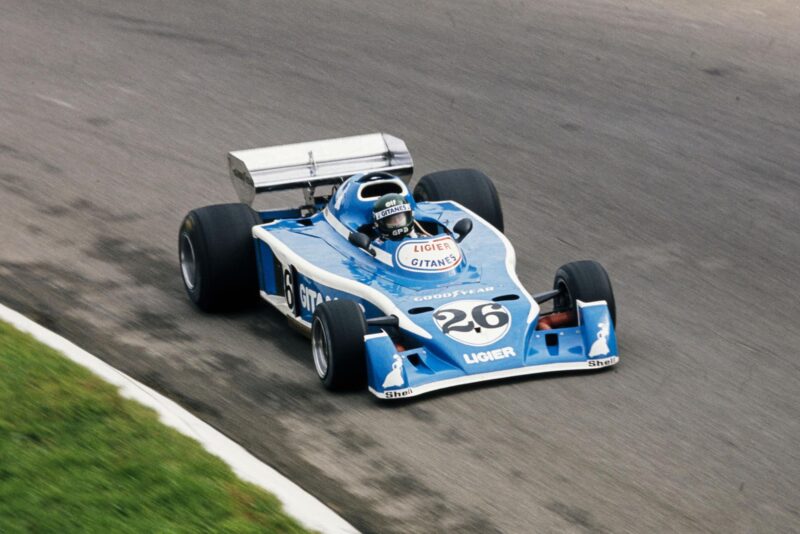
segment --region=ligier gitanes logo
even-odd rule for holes
[[[432,239],[418,239],[404,242],[396,251],[396,261],[398,266],[409,271],[424,272],[441,272],[451,270],[459,264],[462,258],[460,249],[454,240],[449,236]]]

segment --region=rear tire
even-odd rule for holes
[[[183,220],[179,234],[179,257],[182,279],[188,296],[202,311],[209,312],[240,309],[254,302],[258,294],[258,278],[254,244],[251,231],[252,227],[261,223],[259,215],[246,204],[237,203],[208,206],[190,211]]]
[[[576,300],[587,302],[602,300],[607,302],[612,321],[616,327],[616,308],[614,295],[610,280],[606,271],[599,262],[588,260],[582,260],[563,265],[556,272],[554,283],[554,289],[561,289],[562,293],[554,299],[554,311],[561,312],[576,309]]]
[[[497,191],[492,181],[487,175],[480,171],[472,169],[457,169],[436,172],[423,176],[419,181],[414,189],[414,199],[420,202],[429,201],[442,201],[449,200],[457,202],[475,213],[487,221],[500,231],[504,231],[504,225],[502,209]]]
[[[366,355],[364,337],[367,331],[367,325],[362,310],[356,302],[347,300],[336,300],[319,304],[316,308],[312,320],[312,351],[316,372],[326,388],[330,390],[350,390],[363,388],[367,384]]]

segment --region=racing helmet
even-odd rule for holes
[[[373,218],[376,226],[382,238],[386,239],[397,240],[401,239],[412,231],[414,219],[411,206],[407,199],[403,195],[395,193],[382,195],[373,206]]]

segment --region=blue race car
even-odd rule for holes
[[[574,261],[557,269],[553,289],[532,295],[521,284],[515,272],[516,252],[503,233],[503,217],[497,191],[486,174],[468,169],[437,172],[421,177],[412,193],[408,186],[414,166],[404,141],[381,133],[233,152],[228,155],[231,178],[241,203],[208,206],[188,212],[179,232],[179,254],[182,277],[188,296],[200,309],[210,312],[242,307],[259,296],[287,316],[289,322],[310,336],[314,366],[324,386],[332,390],[367,388],[377,397],[387,399],[405,398],[457,385],[544,372],[603,368],[619,362],[615,334],[616,308],[611,284],[604,268],[595,261]],[[304,204],[297,208],[256,211],[250,207],[258,193],[303,188]],[[539,305],[552,300],[552,311],[543,312]]]

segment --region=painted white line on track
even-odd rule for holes
[[[209,452],[219,457],[229,465],[238,477],[261,487],[274,494],[283,503],[284,511],[307,527],[325,533],[357,533],[358,531],[324,504],[279,473],[259,460],[239,445],[174,402],[118,370],[67,340],[6,306],[0,304],[0,319],[9,323],[21,331],[31,334],[37,340],[62,353],[71,360],[85,367],[106,381],[118,387],[121,395],[153,409],[159,414],[161,422],[196,440]]]

